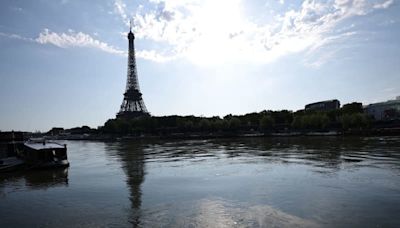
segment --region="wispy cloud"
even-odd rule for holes
[[[281,57],[292,53],[305,52],[308,56],[314,51],[338,41],[342,42],[354,31],[339,32],[338,25],[349,18],[366,15],[378,9],[385,9],[393,5],[393,0],[334,0],[330,1],[308,0],[304,1],[297,9],[293,9],[273,15],[272,23],[264,24],[258,23],[243,15],[242,8],[246,1],[236,0],[148,0],[148,8],[139,7],[134,15],[136,37],[148,40],[160,44],[161,48],[143,53],[151,53],[151,59],[157,61],[165,61],[180,58],[187,58],[198,64],[216,64],[224,62],[241,62],[264,63],[273,61]],[[114,5],[124,7],[116,7],[122,19],[126,21],[127,9],[121,0],[117,0]],[[324,62],[334,55],[326,55]],[[320,61],[317,65],[322,65]]]
[[[6,37],[11,39],[15,39],[32,42],[45,45],[48,44],[56,46],[62,48],[71,48],[75,47],[88,48],[92,48],[100,50],[111,54],[122,55],[127,55],[127,51],[122,50],[104,42],[94,38],[90,35],[82,32],[76,32],[70,29],[66,32],[56,33],[58,32],[53,32],[46,28],[41,32],[40,32],[36,38],[32,38],[24,37],[20,35],[16,34],[12,34],[0,32],[0,36]],[[171,60],[175,58],[175,56],[158,51],[154,50],[136,50],[136,57],[157,62],[166,62]],[[114,3],[114,12],[120,16],[124,23],[124,24],[129,25],[129,20],[128,15],[126,11],[126,4],[120,0],[116,0]],[[126,35],[124,32],[124,38]]]
[[[164,54],[161,54],[154,50],[138,50],[140,51],[136,51],[136,56],[143,59],[150,60],[156,62],[162,63],[163,62],[167,62],[176,58],[174,57],[176,56]]]
[[[15,39],[19,40],[32,42],[40,44],[50,44],[62,48],[80,47],[97,49],[108,53],[120,55],[126,55],[126,52],[104,42],[98,40],[89,35],[82,32],[76,32],[72,30],[68,30],[68,32],[64,33],[60,33],[52,32],[48,29],[44,29],[43,31],[39,33],[38,37],[34,38],[23,37],[23,36],[16,34],[12,34],[4,33],[0,32],[0,36],[6,37],[11,39]]]
[[[335,57],[335,55],[341,50],[337,48],[330,48],[330,45],[335,44],[342,43],[349,39],[349,37],[355,36],[358,32],[341,32],[335,35],[328,36],[322,39],[317,43],[308,48],[308,49],[305,53],[303,60],[304,65],[314,68],[318,68]]]
[[[114,12],[120,16],[125,24],[128,25],[129,25],[129,20],[128,16],[126,12],[126,4],[121,0],[115,0],[114,5]]]
[[[17,34],[12,34],[0,32],[0,36],[6,37],[12,39],[22,40],[24,41],[35,42],[35,40],[31,38],[27,38]]]
[[[395,91],[396,88],[392,87],[388,87],[388,88],[383,89],[383,92],[391,92]]]
[[[75,47],[88,48],[92,48],[100,50],[111,54],[122,55],[127,55],[127,51],[124,51],[106,43],[98,40],[89,35],[82,32],[76,32],[70,29],[68,32],[62,33],[51,32],[49,29],[45,29],[35,38],[29,38],[21,36],[16,34],[12,34],[4,33],[0,32],[0,36],[6,37],[10,39],[15,39],[19,40],[32,42],[40,44],[48,44],[56,46],[62,48],[71,48]],[[153,50],[136,50],[136,57],[156,62],[166,62],[171,60],[176,57],[164,53],[160,53]]]
[[[51,44],[62,48],[75,47],[85,47],[98,49],[102,51],[114,54],[124,55],[124,51],[118,49],[104,42],[95,39],[89,35],[81,32],[74,32],[73,30],[69,30],[68,33],[58,33],[52,32],[48,29],[44,29],[35,40],[37,42],[41,44]]]
[[[388,0],[380,3],[376,3],[374,6],[375,9],[385,9],[389,7],[389,6],[393,4],[394,0]]]

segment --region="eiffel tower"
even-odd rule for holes
[[[142,94],[140,91],[137,74],[135,54],[134,45],[134,41],[135,37],[131,30],[132,29],[130,25],[130,31],[127,36],[129,41],[128,63],[126,88],[120,110],[117,114],[117,118],[134,118],[142,116],[148,116],[150,115],[146,108],[146,107],[142,98]]]

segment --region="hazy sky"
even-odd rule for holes
[[[128,45],[126,34],[129,30],[129,19],[133,17],[139,80],[145,103],[152,115],[199,115],[210,116],[231,114],[241,114],[268,109],[277,110],[285,109],[294,110],[303,108],[305,104],[326,99],[339,99],[342,104],[359,100],[364,104],[391,99],[400,94],[400,0],[330,0],[326,1],[250,0],[150,0],[128,1],[39,0],[35,1],[1,0],[0,5],[0,130],[35,130],[46,131],[55,126],[68,128],[85,125],[96,127],[102,125],[108,118],[114,118],[122,101],[126,80],[127,57],[126,53]]]

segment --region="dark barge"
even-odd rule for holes
[[[25,162],[27,164],[33,168],[49,168],[68,167],[69,165],[67,154],[67,149],[66,144],[62,145],[55,142],[47,142],[43,140],[41,141],[29,141],[24,143],[24,149],[20,152],[20,156]]]
[[[54,142],[46,142],[44,139],[24,141],[23,132],[0,132],[0,173],[22,170],[39,169],[51,168],[68,167],[69,164],[67,156],[67,148],[65,144],[64,145]]]

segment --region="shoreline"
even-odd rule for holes
[[[395,129],[376,129],[367,131],[363,130],[364,131],[355,130],[343,132],[337,131],[330,131],[320,132],[316,131],[302,132],[275,132],[271,133],[251,132],[229,133],[178,133],[158,135],[144,134],[140,135],[104,134],[96,134],[90,135],[82,134],[63,136],[42,136],[46,139],[51,140],[78,140],[101,141],[111,141],[153,139],[158,139],[162,140],[167,139],[180,139],[184,140],[197,139],[214,139],[237,138],[268,138],[291,137],[351,137],[356,136],[361,137],[400,136],[400,127]]]

